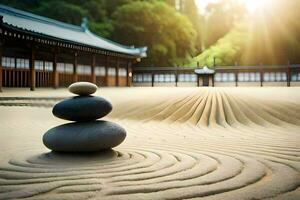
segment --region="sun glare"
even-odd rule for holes
[[[270,0],[241,0],[245,5],[248,11],[250,12],[254,12],[259,9],[261,9],[267,6],[270,6],[271,4]]]
[[[272,2],[271,1],[273,0],[235,0],[244,4],[245,4],[246,7],[248,11],[252,13],[258,10],[258,9],[262,9],[267,6],[271,6]],[[208,4],[213,3],[219,2],[222,0],[195,0],[196,3],[199,8],[199,10],[203,12],[203,11]]]

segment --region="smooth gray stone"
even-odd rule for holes
[[[58,103],[53,107],[52,112],[56,117],[72,121],[90,121],[98,119],[105,116],[111,112],[112,108],[112,107],[111,103],[104,99],[104,98],[92,96],[74,96],[76,97],[69,98],[62,101]]]
[[[70,123],[58,126],[51,129],[46,132],[43,137],[43,142],[46,147],[54,151],[61,152],[91,152],[103,150],[112,148],[118,145],[123,142],[126,136],[126,131],[120,126],[112,122],[104,121],[98,120],[100,121],[84,122],[78,122]]]
[[[89,95],[95,93],[97,90],[97,86],[95,84],[88,82],[78,82],[71,84],[68,88],[70,92],[75,94],[82,95]]]

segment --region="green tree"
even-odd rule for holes
[[[222,0],[220,1],[215,3],[211,3],[207,6],[206,11],[204,15],[204,23],[203,25],[205,30],[203,34],[205,46],[205,48],[208,48],[233,29],[236,22],[243,18],[246,12],[245,7],[237,1],[235,0]]]
[[[116,10],[113,16],[115,30],[113,36],[114,39],[122,43],[129,44],[135,43],[136,46],[148,46],[148,58],[143,60],[145,65],[166,66],[181,64],[186,60],[189,55],[194,51],[194,47],[196,35],[195,31],[187,18],[165,3],[160,1],[147,2],[143,1],[137,1],[123,5]]]
[[[246,23],[241,23],[238,25],[225,36],[217,41],[216,43],[199,55],[197,57],[193,58],[193,61],[187,65],[194,67],[198,64],[201,66],[207,65],[211,67],[215,64],[218,65],[233,65],[240,60],[241,55],[245,47],[246,43],[246,41],[250,38],[249,33],[249,31]],[[214,60],[215,58],[215,62],[214,64]]]
[[[197,37],[196,35],[196,38],[195,44],[197,51],[197,53],[201,52],[203,49],[204,44],[203,43],[203,16],[200,15],[197,7],[194,0],[185,0],[184,3],[183,10],[182,8],[182,13],[187,16],[193,25],[194,30],[195,29]]]
[[[89,21],[89,29],[95,33],[104,37],[110,37],[111,33],[113,30],[112,22],[107,18],[106,6],[105,1],[107,0],[58,0],[22,0],[24,1],[16,0],[0,0],[0,3],[30,12],[47,17],[51,18],[71,24],[80,25],[82,17],[87,17]]]
[[[63,1],[59,0],[53,0],[55,1],[46,2],[48,1],[43,1],[39,7],[35,9],[35,13],[43,13],[43,15],[53,19],[55,19],[63,21],[67,23],[76,24],[80,24],[83,17],[88,16],[88,12],[84,9],[76,5],[67,3]]]
[[[128,4],[134,1],[140,1],[138,0],[104,0],[107,13],[107,16],[110,18],[116,10],[119,7],[124,6],[122,5]]]
[[[22,0],[24,1],[16,0],[0,0],[0,2],[1,4],[9,6],[23,10],[25,10],[29,11],[39,6],[40,2],[39,0]]]
[[[200,53],[203,49],[204,44],[203,43],[203,16],[199,14],[199,10],[194,0],[181,0],[181,2],[179,1],[177,1],[177,3],[179,3],[181,7],[178,11],[179,12],[188,17],[188,18],[192,24],[196,32],[196,37],[195,46],[197,51],[194,53]],[[176,4],[176,0],[163,0],[171,6],[175,8],[176,8]]]

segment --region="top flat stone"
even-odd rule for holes
[[[78,82],[71,84],[68,88],[70,92],[76,94],[80,95],[85,96],[95,93],[97,90],[97,86],[95,84],[88,82]]]

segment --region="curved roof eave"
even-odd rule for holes
[[[58,21],[37,15],[27,12],[19,10],[2,5],[0,5],[0,13],[3,17],[3,22],[9,25],[22,30],[39,34],[50,37],[91,47],[129,55],[137,57],[146,57],[147,47],[136,48],[123,45],[117,43],[103,38],[94,34],[87,29],[87,30],[82,29],[82,27],[69,24]]]

